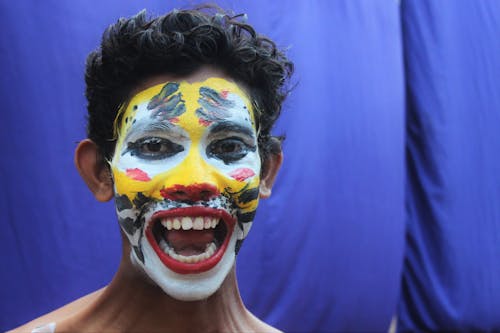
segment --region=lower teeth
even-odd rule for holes
[[[205,250],[203,253],[196,255],[186,256],[179,254],[175,253],[174,249],[169,246],[167,242],[163,239],[160,239],[159,245],[163,252],[171,257],[176,260],[185,263],[196,263],[207,259],[212,256],[215,252],[217,248],[216,244],[213,242],[207,245]]]

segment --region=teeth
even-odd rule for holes
[[[173,224],[172,220],[170,219],[163,219],[162,218],[161,223],[166,229],[167,227],[167,230],[172,230]]]
[[[215,229],[219,222],[219,219],[214,217],[209,217],[205,216],[205,217],[200,216],[196,217],[190,217],[184,216],[186,217],[165,218],[161,219],[161,224],[168,230],[189,230],[193,229],[196,230],[211,229],[209,228]]]
[[[192,218],[188,217],[183,217],[181,221],[182,225],[182,229],[184,230],[188,230],[192,229],[193,225],[193,221]]]
[[[168,244],[164,239],[160,239],[159,245],[162,251],[174,259],[181,262],[186,263],[196,263],[207,259],[211,257],[216,251],[217,247],[215,243],[213,242],[207,245],[205,252],[197,255],[187,256],[181,255],[176,253]]]
[[[216,244],[213,242],[207,247],[208,249],[209,250],[210,250],[212,254],[215,253],[215,252],[217,248]]]
[[[165,252],[169,249],[168,243],[163,239],[161,239],[159,243],[160,248]]]
[[[177,217],[163,218],[160,221],[163,226],[168,230],[188,230],[195,229],[193,230],[214,229],[218,225],[219,219],[215,217],[201,216],[192,217],[186,216]],[[159,246],[163,252],[179,262],[188,263],[196,263],[210,258],[217,250],[217,246],[214,241],[207,245],[205,250],[203,253],[196,255],[186,256],[176,253],[174,249],[170,246],[166,240],[162,238],[158,243]]]
[[[173,221],[173,229],[178,230],[180,229],[181,225],[181,223],[179,219],[178,218],[174,218]]]
[[[211,228],[211,224],[212,218],[208,217],[204,217],[204,228],[207,229]]]
[[[193,229],[198,230],[203,230],[204,226],[204,224],[203,217],[196,217],[194,220],[193,225]]]

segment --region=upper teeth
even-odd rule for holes
[[[192,229],[197,230],[201,230],[206,229],[215,228],[220,220],[214,217],[209,217],[205,216],[205,217],[200,216],[196,217],[185,217],[165,218],[161,218],[161,224],[168,230],[178,230],[182,228],[182,230],[190,230]]]

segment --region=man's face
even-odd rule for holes
[[[234,264],[236,252],[249,231],[258,204],[260,163],[255,122],[251,104],[246,94],[233,82],[220,78],[209,78],[202,82],[166,82],[141,91],[130,100],[120,122],[116,124],[118,139],[114,156],[111,162],[116,194],[115,201],[120,224],[132,247],[131,257],[166,293],[179,300],[198,300],[208,297],[218,289]]]

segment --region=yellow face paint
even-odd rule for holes
[[[168,83],[155,86],[139,93],[130,101],[120,124],[115,156],[112,163],[112,167],[117,193],[125,194],[132,202],[138,193],[157,200],[163,200],[162,190],[178,185],[186,186],[206,183],[215,185],[220,193],[239,193],[245,188],[254,188],[259,185],[258,169],[260,165],[258,159],[254,117],[251,104],[246,95],[236,84],[219,78],[212,78],[205,81],[191,84],[184,82],[178,84],[178,88],[169,95],[163,96],[164,102],[153,108],[144,112],[148,105],[162,90]],[[165,164],[163,169],[157,165],[163,160],[176,158],[175,156],[151,160],[140,161],[140,169],[131,163],[120,163],[120,158],[130,141],[126,142],[127,135],[134,131],[139,132],[143,129],[138,126],[134,128],[137,123],[136,115],[142,111],[141,119],[152,126],[167,122],[185,131],[189,138],[189,147],[185,158],[176,165]],[[247,158],[245,162],[235,161],[231,164],[222,162],[220,158],[214,157],[214,162],[210,164],[204,151],[209,143],[203,141],[212,126],[234,120],[234,125],[245,126],[248,132],[253,131],[254,138],[245,135],[246,142],[254,152],[251,161]],[[239,206],[248,210],[255,209],[257,201],[251,203],[239,202]],[[168,109],[166,105],[180,94],[179,102]],[[216,103],[226,102],[235,109],[226,110]],[[149,137],[159,131],[149,131],[136,135]],[[199,103],[201,102],[215,110],[208,110]],[[143,146],[136,149],[148,149],[146,142]],[[226,144],[226,149],[233,148]],[[149,143],[151,149],[154,144]],[[161,145],[160,141],[155,145]],[[138,160],[142,158],[136,155]],[[221,101],[216,100],[222,97]],[[175,137],[176,132],[172,131]]]
[[[202,82],[167,82],[149,88],[135,95],[121,112],[116,125],[118,139],[111,165],[115,186],[117,211],[120,223],[131,243],[136,260],[150,276],[156,276],[157,283],[172,294],[171,280],[180,278],[175,274],[204,274],[208,271],[221,270],[216,276],[220,284],[232,265],[234,254],[250,228],[258,202],[260,165],[255,121],[251,102],[244,91],[235,83],[221,78],[210,78]],[[225,239],[214,240],[214,253],[208,249],[195,254],[180,251],[175,239],[190,243],[188,232],[194,229],[206,234],[211,227],[217,236],[226,232]],[[193,231],[192,252],[198,249],[200,241]]]

